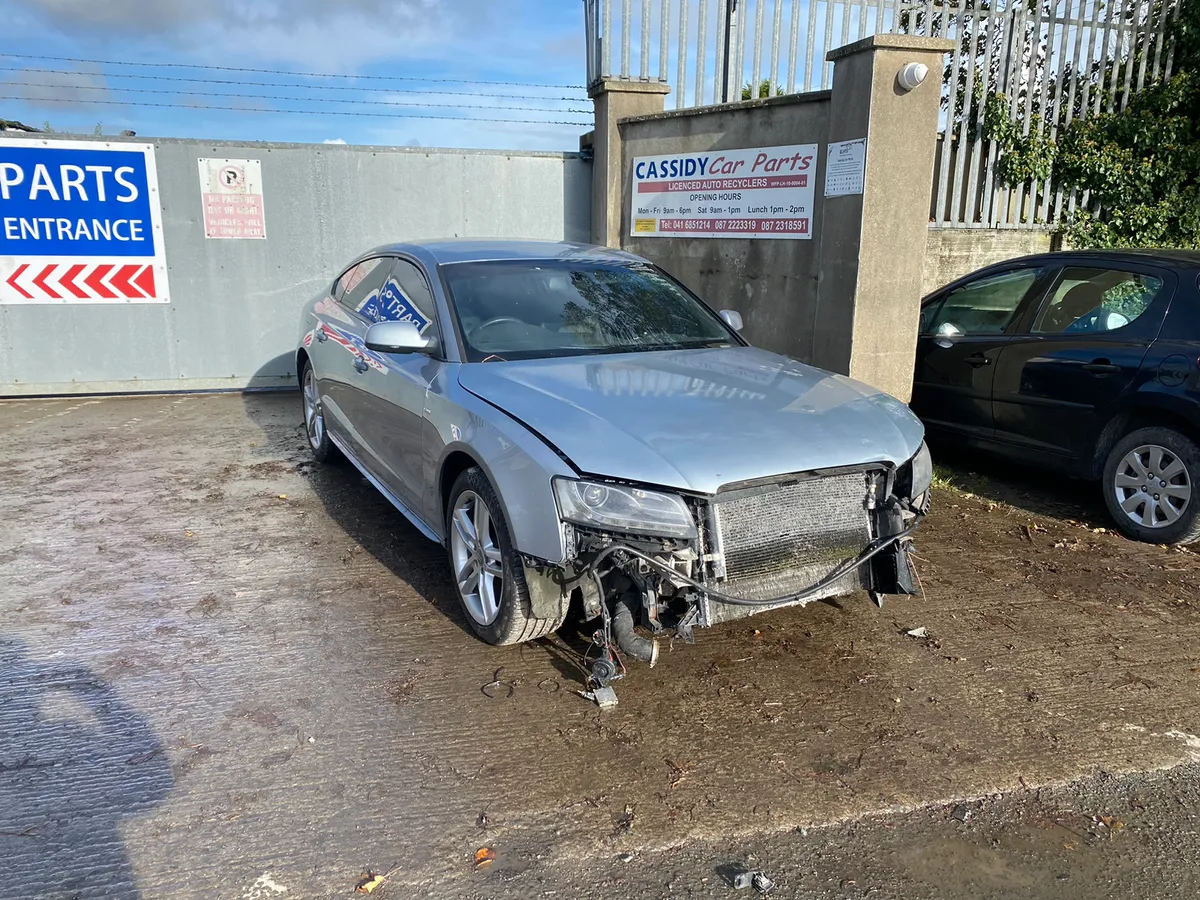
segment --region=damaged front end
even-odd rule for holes
[[[885,594],[914,594],[908,554],[914,528],[927,509],[933,468],[925,446],[901,467],[880,464],[775,477],[727,486],[710,496],[683,496],[615,482],[557,479],[555,488],[566,538],[568,564],[553,580],[561,590],[579,590],[586,617],[602,619],[588,663],[592,681],[598,688],[624,673],[623,655],[655,665],[658,637],[666,633],[694,643],[693,630],[772,609],[848,594],[864,588],[879,606]],[[650,632],[648,639],[635,632],[635,623]]]

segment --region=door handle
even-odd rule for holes
[[[1082,367],[1084,371],[1090,372],[1094,375],[1101,377],[1119,372],[1121,367],[1110,363],[1106,360],[1097,360]]]
[[[368,372],[369,366],[365,360],[360,356],[356,356],[353,363],[354,369],[361,373]]]
[[[977,352],[965,358],[965,362],[969,365],[975,368],[991,364],[992,360],[981,353]]]

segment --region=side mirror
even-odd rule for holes
[[[728,309],[723,309],[719,314],[722,320],[731,328],[737,332],[741,332],[744,326],[742,317],[740,313],[734,310]]]
[[[374,324],[368,327],[365,337],[365,343],[368,349],[377,352],[388,353],[432,352],[438,347],[437,337],[424,337],[413,323],[408,321],[389,321]]]

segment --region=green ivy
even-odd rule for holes
[[[1200,247],[1200,0],[1180,0],[1184,3],[1174,35],[1177,72],[1169,82],[1152,85],[1130,97],[1125,109],[1060,123],[1058,140],[1052,140],[1033,116],[1027,125],[1011,116],[1009,99],[1001,93],[989,96],[985,110],[984,136],[998,145],[997,176],[1008,185],[1044,183],[1052,169],[1060,187],[1088,193],[1087,209],[1080,203],[1070,218],[1063,217],[1062,233],[1076,247]]]
[[[1059,145],[1057,172],[1063,186],[1089,191],[1091,203],[1099,203],[1099,212],[1080,209],[1064,230],[1073,245],[1100,247],[1127,246],[1163,246],[1200,248],[1200,91],[1195,72],[1182,71],[1165,84],[1155,85],[1133,96],[1127,109],[1080,120],[1066,130]]]
[[[1039,115],[1030,115],[1028,134],[1024,134],[1024,124],[1011,116],[1009,98],[1001,93],[993,93],[988,98],[984,108],[984,134],[986,138],[997,142],[1002,149],[997,161],[997,173],[1001,180],[1010,185],[1034,182],[1044,182],[1050,175],[1057,151],[1056,143],[1042,129]]]

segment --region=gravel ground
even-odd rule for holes
[[[1013,896],[1197,895],[1189,886],[1192,833],[1190,763],[1200,760],[1200,559],[1192,553],[1131,543],[1110,532],[1089,495],[1008,472],[953,475],[966,490],[942,489],[918,540],[923,596],[876,608],[863,596],[760,615],[699,633],[697,646],[667,645],[656,669],[636,668],[618,686],[620,706],[604,714],[580,698],[579,630],[519,647],[491,648],[473,639],[456,604],[443,551],[423,539],[351,468],[308,463],[295,395],[209,395],[0,402],[0,897],[277,897],[346,897],[366,871],[393,873],[375,896],[726,895],[715,867],[752,854],[778,879],[778,896]],[[1087,836],[1094,815],[1116,816],[1125,827]],[[961,822],[948,815],[961,802],[994,795]],[[491,847],[497,860],[472,872],[473,854]]]
[[[569,897],[583,899],[621,897],[757,897],[754,889],[732,890],[730,881],[738,873],[760,870],[774,882],[772,897],[933,900],[940,898],[1070,900],[1141,897],[1194,899],[1200,892],[1200,766],[1190,764],[1165,771],[1117,776],[1098,774],[1065,786],[1027,790],[897,815],[871,815],[851,823],[792,831],[743,842],[689,842],[671,850],[645,854],[624,854],[563,864],[548,872],[511,878],[499,886],[483,875],[476,876],[476,897]]]

